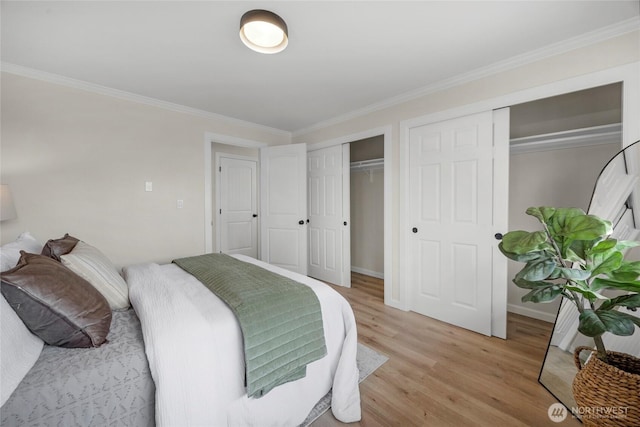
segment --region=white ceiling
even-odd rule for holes
[[[263,1],[3,1],[1,5],[1,58],[4,66],[20,66],[195,109],[226,116],[286,131],[301,130],[319,122],[344,115],[514,57],[623,22],[637,22],[640,12],[638,1],[408,1],[287,1],[283,2]],[[280,15],[289,26],[289,47],[281,54],[263,55],[247,49],[238,36],[239,19],[245,11],[257,8],[268,9]]]

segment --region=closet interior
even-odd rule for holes
[[[380,135],[350,143],[350,178],[351,240],[351,270],[355,272],[382,279],[384,278],[384,137]]]

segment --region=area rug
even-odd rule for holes
[[[387,357],[364,345],[358,343],[357,354],[357,364],[359,371],[359,383],[361,382],[389,359]],[[309,425],[330,408],[332,391],[329,391],[316,405],[312,410],[307,418],[299,427],[305,427]]]

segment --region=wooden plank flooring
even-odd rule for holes
[[[360,342],[388,356],[390,360],[360,384],[362,407],[362,421],[352,425],[373,426],[573,426],[582,425],[570,416],[562,423],[554,423],[547,417],[548,406],[557,401],[536,381],[545,352],[552,324],[509,313],[507,340],[480,335],[412,312],[405,312],[383,305],[383,280],[352,273],[352,288],[333,287],[349,301],[355,314]],[[335,426],[343,425],[328,411],[313,423],[312,427]]]

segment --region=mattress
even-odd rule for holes
[[[45,346],[36,363],[0,410],[0,423],[3,427],[14,426],[87,426],[91,425],[110,426],[154,426],[155,389],[145,353],[141,327],[133,309],[126,311],[114,311],[107,343],[98,348],[73,349]]]
[[[236,258],[297,281],[311,288],[320,302],[327,355],[307,365],[305,377],[276,387],[260,398],[251,398],[246,395],[243,341],[240,326],[231,309],[194,277],[175,265],[142,264],[125,268],[124,272],[129,288],[130,300],[140,319],[145,339],[146,351],[156,387],[156,422],[158,426],[182,427],[223,426],[296,426],[303,422],[315,405],[329,390],[333,390],[331,408],[334,417],[343,422],[360,421],[361,414],[356,357],[357,347],[357,329],[353,312],[349,304],[337,291],[318,281],[245,256],[232,255]]]

